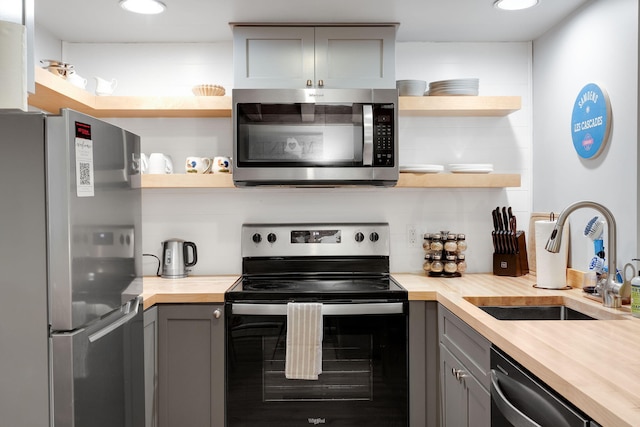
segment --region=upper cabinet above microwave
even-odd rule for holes
[[[259,26],[244,24],[233,24],[234,44],[234,88],[241,88],[375,88],[395,88],[395,24],[381,24],[377,26]]]

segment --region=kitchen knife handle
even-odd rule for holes
[[[507,213],[506,207],[502,207],[502,215],[504,223],[505,229],[506,230],[510,229],[509,228],[509,223],[510,223],[508,214]]]

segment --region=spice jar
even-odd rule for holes
[[[423,269],[426,273],[427,272],[431,271],[432,267],[431,268],[432,263],[431,256],[430,254],[426,254],[424,259],[425,259],[424,263],[423,264]]]
[[[465,259],[465,255],[463,254],[458,254],[457,259],[457,270],[460,274],[461,273],[465,272],[467,268],[467,264]]]
[[[448,254],[446,263],[444,265],[444,271],[447,273],[455,273],[457,270],[456,256],[454,255],[449,255]]]
[[[432,235],[432,241],[431,239],[430,249],[433,251],[442,251],[443,249],[443,244],[441,235],[436,233]]]
[[[443,271],[444,266],[440,255],[433,255],[433,260],[431,264],[431,271],[435,273],[439,273]]]
[[[458,252],[462,252],[466,251],[467,247],[467,245],[466,238],[464,234],[458,234],[457,237],[457,248]]]
[[[455,252],[458,250],[458,246],[456,240],[456,235],[454,234],[451,234],[447,235],[446,241],[444,244],[444,250],[448,252]]]
[[[430,250],[430,248],[432,236],[430,233],[425,233],[423,239],[423,249],[426,251]]]

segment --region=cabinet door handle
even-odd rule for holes
[[[306,82],[306,86],[308,87],[312,87],[313,85],[313,83],[311,79],[308,79]]]
[[[324,82],[321,78],[319,81],[318,79],[318,87],[324,87]]]
[[[459,381],[460,381],[464,378],[468,376],[467,375],[465,371],[461,369],[458,369],[452,368],[452,375]]]
[[[213,316],[215,319],[219,319],[221,317],[222,313],[220,309],[216,309],[215,311],[214,309]]]

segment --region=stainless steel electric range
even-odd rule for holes
[[[341,224],[247,224],[242,227],[242,276],[225,295],[226,317],[226,426],[231,427],[263,425],[283,427],[316,425],[347,426],[371,425],[395,427],[408,426],[408,293],[389,275],[389,225],[384,223],[345,223]],[[284,374],[288,348],[287,325],[289,305],[306,303],[321,306],[321,372],[316,379],[290,379]]]

